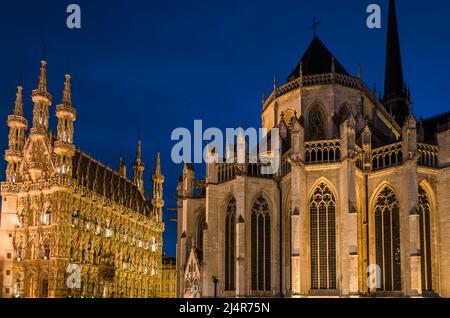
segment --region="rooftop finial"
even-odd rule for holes
[[[44,59],[41,61],[40,74],[39,79],[38,90],[41,92],[46,92],[47,90],[47,84],[46,67],[47,63]]]
[[[158,149],[155,165],[155,175],[160,175],[161,173],[161,166],[160,153]]]
[[[63,104],[67,106],[72,106],[71,93],[71,84],[70,80],[71,78],[70,74],[66,74],[65,77],[65,81],[63,95]]]
[[[313,22],[311,27],[308,28],[308,30],[313,30],[313,37],[316,38],[317,36],[317,30],[319,25],[323,23],[323,21],[317,21],[315,15],[313,18]]]
[[[18,85],[17,88],[16,99],[14,107],[14,112],[13,110],[14,115],[19,116],[23,116],[23,100],[22,91],[23,89],[21,85]]]

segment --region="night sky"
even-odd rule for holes
[[[371,88],[375,80],[379,91],[383,88],[388,0],[357,0],[233,1],[168,0],[152,1],[58,1],[3,1],[0,10],[1,65],[0,88],[0,118],[4,123],[12,111],[20,69],[24,88],[26,117],[31,121],[32,104],[29,95],[36,85],[44,43],[47,51],[49,90],[55,99],[51,108],[51,128],[56,131],[55,105],[60,103],[68,58],[72,76],[73,101],[79,115],[75,127],[75,143],[79,148],[116,169],[121,146],[124,150],[130,178],[134,159],[138,127],[142,132],[146,189],[151,190],[151,175],[154,165],[157,140],[161,142],[162,166],[166,179],[164,187],[166,208],[175,207],[176,177],[182,167],[173,164],[170,158],[172,129],[179,127],[192,129],[194,119],[202,119],[204,127],[235,127],[239,125],[260,127],[261,92],[270,93],[274,74],[283,84],[312,39],[312,32],[307,30],[314,16],[323,21],[317,34],[352,75],[356,75],[358,63],[362,65],[362,77]],[[450,18],[450,3],[444,0],[416,1],[397,0],[397,4],[405,77],[410,87],[416,115],[426,117],[450,110]],[[176,212],[165,212],[166,230],[163,249],[170,255],[175,255],[176,223],[168,221]],[[375,2],[382,6],[383,28],[370,30],[366,26],[366,7]],[[71,2],[81,5],[82,30],[71,30],[66,27],[66,8]],[[8,129],[5,123],[0,128],[0,147],[3,151],[7,146]],[[0,178],[4,180],[6,163],[2,160]],[[197,177],[203,177],[204,168],[199,166]]]

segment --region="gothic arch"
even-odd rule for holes
[[[314,103],[308,108],[307,119],[307,128],[306,133],[307,131],[308,140],[322,140],[326,139],[327,133],[327,124],[328,118],[326,109],[322,105],[321,103]]]
[[[437,265],[439,257],[439,249],[435,247],[439,245],[437,237],[439,237],[437,222],[438,224],[438,215],[436,212],[436,200],[434,192],[430,184],[426,180],[422,180],[419,184],[419,220],[420,232],[421,265],[422,281],[422,290],[425,292],[431,292],[439,289],[439,281],[438,277],[439,271]]]
[[[204,208],[200,208],[196,211],[198,214],[195,220],[195,240],[197,252],[199,253],[200,258],[202,258],[203,244],[203,240],[204,228],[206,224],[206,212]]]
[[[337,258],[338,254],[337,247],[337,241],[338,207],[337,196],[329,182],[324,178],[320,178],[311,189],[308,202],[309,210],[310,246],[311,287],[311,290],[337,290],[337,279],[338,265]]]
[[[385,181],[380,184],[373,193],[370,200],[371,214],[370,219],[371,227],[371,240],[370,244],[372,250],[371,255],[372,263],[376,264],[381,278],[380,282],[377,281],[377,290],[390,292],[395,291],[401,291],[402,287],[401,272],[401,256],[400,233],[400,205],[399,196],[389,182]]]
[[[236,200],[234,196],[230,196],[228,200],[224,218],[225,232],[224,248],[225,252],[225,291],[231,291],[235,290],[235,270],[236,248],[236,214],[237,216],[236,207]]]
[[[352,114],[352,110],[350,106],[346,103],[345,103],[341,105],[339,109],[338,116],[339,124],[341,124],[346,120],[350,118]]]
[[[251,210],[251,227],[250,225],[251,241],[251,290],[254,292],[270,292],[272,285],[272,275],[271,271],[272,267],[272,258],[273,254],[272,243],[272,225],[274,221],[272,217],[273,213],[270,204],[265,195],[260,194],[252,201]]]

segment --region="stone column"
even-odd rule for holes
[[[405,295],[410,296],[422,294],[421,277],[420,235],[419,227],[418,204],[417,157],[417,145],[416,122],[413,116],[410,114],[402,128],[402,135],[403,139],[402,143],[403,157],[405,161],[403,167],[403,177],[400,183],[403,190],[400,193],[400,232],[401,252],[402,288]]]
[[[342,295],[358,294],[358,250],[357,246],[358,242],[358,218],[356,206],[356,170],[353,158],[355,154],[355,122],[352,116],[342,124],[340,128],[341,140],[341,149],[342,159],[340,171],[340,188],[339,195],[340,199],[339,212],[339,220],[337,220],[340,230],[338,234],[340,247],[340,268],[338,271],[338,277],[341,277],[340,287]]]
[[[291,123],[291,132],[292,154],[290,161],[292,167],[291,172],[291,207],[292,211],[291,220],[291,269],[292,291],[292,296],[306,295],[308,291],[305,277],[308,273],[307,269],[302,266],[307,262],[305,251],[306,242],[302,239],[305,220],[307,211],[306,206],[306,188],[305,190],[306,181],[304,165],[304,130],[299,121],[295,117]]]
[[[235,192],[236,200],[236,249],[235,247],[236,255],[235,271],[236,291],[236,297],[244,297],[248,295],[246,283],[245,264],[250,261],[250,256],[246,257],[245,224],[245,208],[246,204],[245,177],[239,176],[238,175],[236,185],[236,194]]]

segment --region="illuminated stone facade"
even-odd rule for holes
[[[1,184],[2,207],[1,214],[0,243],[1,297],[160,297],[163,222],[162,217],[164,177],[161,172],[159,152],[153,177],[153,192],[150,200],[144,189],[142,153],[140,140],[138,144],[136,158],[133,167],[134,181],[129,181],[126,176],[126,168],[121,158],[119,169],[115,171],[79,150],[73,145],[74,123],[77,114],[71,99],[70,75],[66,75],[62,103],[55,108],[58,123],[56,136],[49,132],[48,121],[52,98],[47,89],[46,62],[42,61],[38,88],[31,93],[34,105],[32,126],[27,136],[28,123],[23,114],[22,87],[19,86],[13,114],[8,117],[9,143],[5,156],[7,162],[6,181]]]
[[[161,286],[161,298],[176,298],[176,259],[171,257],[163,257],[162,263]]]
[[[279,86],[275,83],[271,95],[263,101],[262,126],[269,129],[280,128],[281,168],[276,175],[262,175],[261,164],[208,164],[206,180],[196,179],[193,167],[186,164],[178,186],[177,296],[192,297],[194,291],[204,297],[262,297],[367,296],[450,296],[450,113],[416,121],[403,79],[394,0],[390,6],[385,92],[383,100],[363,82],[360,67],[357,76],[350,75],[316,35],[285,85]]]

